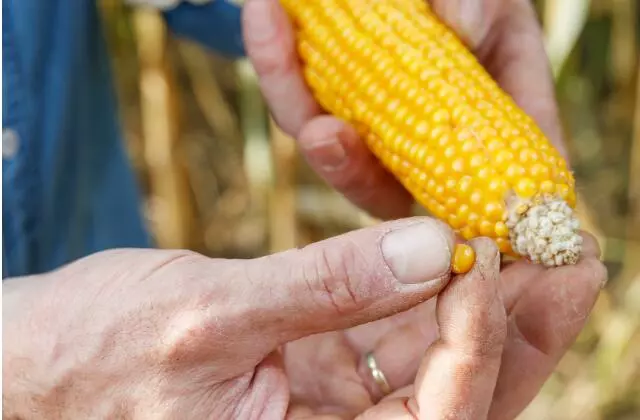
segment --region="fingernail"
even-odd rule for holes
[[[250,23],[250,30],[248,30],[246,36],[251,41],[261,43],[269,41],[275,36],[278,28],[276,23],[274,7],[273,1],[269,0],[255,0],[247,2],[245,8],[248,10],[245,10],[246,16]]]
[[[434,2],[434,8],[436,12],[454,31],[462,40],[472,48],[476,48],[479,43],[485,36],[483,9],[483,0],[440,0]]]
[[[449,270],[451,258],[450,244],[440,226],[432,222],[423,222],[392,231],[385,236],[382,242],[382,251],[386,262],[398,281],[405,284],[415,284],[427,282],[439,278]]]
[[[465,39],[465,41],[469,43],[472,48],[475,48],[480,41],[485,37],[483,25],[483,19],[482,0],[460,0],[457,12],[457,20],[459,23],[459,29],[461,37]]]
[[[308,158],[317,166],[326,171],[333,171],[338,169],[346,162],[346,151],[338,137],[334,137],[329,139],[324,139],[315,143],[308,144],[306,147]]]

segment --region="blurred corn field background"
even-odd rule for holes
[[[151,10],[127,8],[120,0],[101,0],[106,33],[110,44],[127,146],[144,190],[147,218],[160,247],[189,248],[211,256],[247,258],[306,244],[375,222],[330,189],[311,172],[299,155],[293,141],[275,128],[262,101],[251,66],[246,60],[232,61],[214,54],[193,43],[170,36],[160,15]],[[582,334],[522,419],[605,420],[640,419],[640,3],[636,0],[539,0],[535,1],[545,32],[548,51],[557,81],[557,92],[580,193],[580,210],[584,227],[599,237],[611,278]]]

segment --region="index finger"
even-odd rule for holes
[[[305,124],[322,112],[315,100],[303,77],[296,47],[294,32],[288,17],[277,0],[247,0],[243,8],[243,31],[247,53],[258,76],[260,88],[274,119],[280,128],[290,136],[297,137]]]
[[[440,329],[440,340],[429,348],[416,376],[415,395],[421,418],[442,418],[459,417],[479,419],[486,418],[491,404],[493,391],[498,377],[503,346],[507,329],[505,309],[498,290],[499,266],[499,253],[493,242],[485,238],[471,241],[476,251],[478,260],[472,271],[452,281],[438,297],[437,308],[437,318]]]

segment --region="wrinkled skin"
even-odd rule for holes
[[[260,79],[262,91],[275,119],[285,132],[296,138],[309,164],[331,185],[360,207],[383,219],[408,216],[414,201],[402,186],[376,161],[352,127],[340,120],[325,114],[314,100],[301,75],[292,29],[282,9],[272,0],[249,0],[245,12],[246,37],[249,54]],[[606,280],[606,271],[598,261],[599,250],[591,237],[585,247],[585,259],[576,267],[547,270],[521,262],[511,265],[500,274],[499,287],[507,314],[508,333],[504,345],[503,364],[490,411],[490,418],[513,418],[530,402],[582,327],[597,293],[597,285]],[[430,301],[406,313],[352,330],[311,337],[289,345],[285,354],[295,398],[311,407],[311,411],[353,413],[361,411],[380,398],[379,391],[368,374],[363,355],[373,347],[379,362],[394,388],[408,386],[412,382],[424,351],[439,336],[435,301]],[[544,48],[541,30],[530,2],[526,0],[432,0],[431,6],[471,49],[504,90],[537,122],[563,156],[568,159],[558,115],[552,78]],[[411,395],[410,386],[400,394]]]
[[[5,281],[3,293],[3,415],[7,418],[82,418],[283,419],[289,407],[289,383],[278,352],[282,345],[310,335],[347,328],[402,312],[436,295],[450,282],[449,266],[453,235],[444,225],[424,217],[396,221],[349,233],[304,247],[252,260],[211,259],[187,251],[135,250],[123,249],[97,253],[48,274]],[[423,242],[407,241],[407,235]]]
[[[213,260],[185,251],[119,250],[95,254],[47,275],[8,281],[4,287],[3,415],[9,419],[135,418],[226,419],[370,418],[377,419],[434,418],[505,419],[514,417],[527,405],[583,326],[607,273],[598,260],[597,245],[586,235],[586,253],[579,265],[550,270],[518,262],[500,272],[497,248],[487,239],[471,241],[479,259],[469,274],[452,278],[447,271],[415,284],[415,267],[423,269],[424,247],[412,247],[390,259],[386,240],[404,227],[413,236],[443,235],[452,246],[454,238],[446,228],[427,219],[405,219],[350,233],[300,249],[248,261]],[[383,399],[362,363],[363,354],[372,348],[395,393]],[[410,277],[414,285],[400,283]]]
[[[453,282],[438,297],[397,316],[341,332],[333,332],[306,338],[288,345],[284,354],[294,399],[307,408],[303,412],[330,413],[341,419],[354,418],[357,413],[365,413],[362,418],[399,419],[486,419],[514,419],[529,404],[582,329],[606,276],[606,271],[598,260],[599,252],[593,238],[587,236],[585,258],[577,266],[548,270],[524,262],[512,263],[499,274],[495,259],[487,258],[478,262],[486,268]],[[364,356],[372,348],[379,366],[396,392],[380,401],[382,395],[367,370]]]
[[[356,204],[382,219],[402,218],[294,250],[252,260],[214,260],[186,251],[118,250],[95,254],[48,274],[5,281],[3,297],[3,416],[7,418],[258,419],[513,419],[527,406],[582,328],[607,277],[594,239],[585,233],[585,252],[578,265],[547,270],[521,261],[501,268],[495,244],[485,239],[473,240],[478,260],[471,273],[453,278],[447,269],[455,237],[448,228],[427,218],[408,218],[411,199],[366,149],[351,127],[320,112],[301,79],[289,23],[274,0],[248,0],[244,13],[248,51],[260,77],[263,93],[280,127],[296,138],[312,167],[330,184]],[[552,87],[535,18],[526,0],[469,2],[435,1],[436,10],[465,38],[500,82],[539,123],[558,146],[562,144]],[[395,392],[383,397],[364,365],[364,355],[371,349]],[[464,17],[459,10],[479,11],[482,18]],[[391,245],[387,239],[402,231],[405,235]]]

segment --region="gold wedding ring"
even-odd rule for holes
[[[377,362],[372,352],[368,352],[366,356],[367,365],[370,370],[372,377],[379,387],[381,391],[384,395],[388,395],[393,391],[381,369],[378,367]]]

